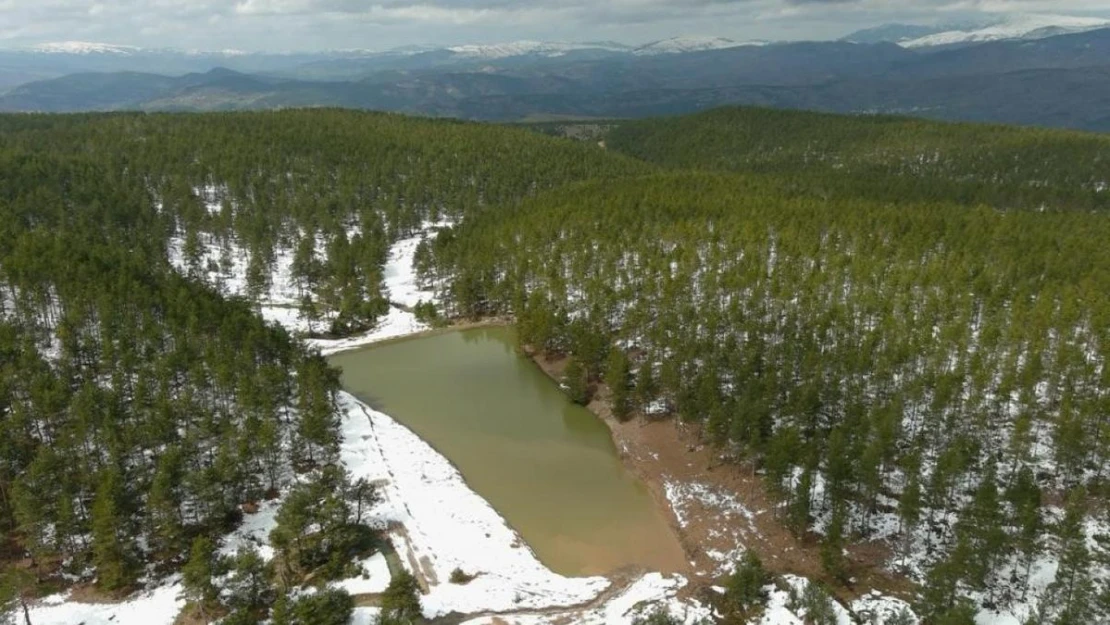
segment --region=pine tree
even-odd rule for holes
[[[216,573],[216,554],[215,545],[211,539],[205,536],[200,536],[193,540],[190,552],[190,556],[182,571],[182,584],[189,599],[195,605],[200,616],[206,623],[210,622],[209,618],[210,606],[216,600],[218,593],[212,578]]]
[[[235,557],[232,566],[232,575],[225,586],[227,593],[227,606],[235,613],[243,614],[243,617],[259,618],[265,615],[267,609],[273,602],[273,589],[270,584],[270,568],[255,549],[248,548],[240,551]]]
[[[977,589],[986,589],[988,577],[997,563],[1006,559],[1008,555],[1008,538],[1003,527],[1005,521],[997,489],[995,468],[992,462],[982,477],[969,508],[965,511],[957,530],[961,540],[966,540],[976,556],[968,559],[967,582]]]
[[[629,361],[622,349],[614,348],[610,350],[606,370],[605,381],[611,392],[611,405],[613,416],[620,420],[627,419],[630,408],[630,392],[629,385],[631,375]]]
[[[1078,488],[1070,495],[1063,519],[1057,529],[1059,544],[1059,565],[1055,579],[1049,586],[1041,601],[1042,613],[1052,625],[1080,625],[1093,622],[1095,598],[1091,567],[1091,558],[1087,545],[1087,538],[1084,526],[1086,493]]]
[[[381,604],[382,610],[382,620],[399,625],[406,625],[416,622],[421,616],[421,608],[417,580],[408,571],[403,571],[399,574],[394,576],[382,596]]]
[[[813,471],[807,467],[802,471],[794,490],[789,509],[789,526],[796,535],[803,535],[808,528],[811,519],[812,503]]]
[[[758,609],[764,605],[768,597],[765,587],[771,582],[770,578],[757,554],[748,549],[738,563],[736,569],[728,579],[723,599],[726,616],[737,618],[742,622],[746,619],[756,614]]]
[[[92,546],[94,563],[96,567],[98,585],[107,590],[118,590],[130,584],[134,578],[134,558],[126,538],[126,512],[123,508],[121,478],[116,470],[109,469],[104,471],[100,479],[91,513]]]
[[[833,604],[833,600],[821,586],[814,582],[808,582],[799,601],[801,609],[804,613],[806,622],[813,625],[839,625],[839,619]]]
[[[641,407],[645,408],[651,403],[656,400],[658,391],[656,385],[653,370],[653,364],[650,359],[646,359],[638,368],[636,379],[635,388],[636,398]]]
[[[10,612],[13,625],[22,617],[23,625],[32,625],[29,607],[29,599],[33,596],[37,581],[31,571],[11,567],[6,569],[0,569],[0,621]]]
[[[569,361],[564,370],[562,378],[562,383],[569,397],[573,402],[581,405],[585,405],[589,402],[588,389],[588,382],[586,377],[586,373],[578,358],[572,357]]]
[[[1022,587],[1022,599],[1026,597],[1033,562],[1041,549],[1040,541],[1043,529],[1041,517],[1042,494],[1032,472],[1027,466],[1023,466],[1011,487],[1006,493],[1013,510],[1013,523],[1016,527],[1015,545],[1024,563],[1024,581]]]
[[[843,553],[845,539],[844,534],[845,516],[846,518],[845,504],[838,502],[833,505],[833,511],[820,551],[822,565],[826,572],[839,582],[843,583],[847,582],[847,563]]]
[[[274,625],[348,625],[354,609],[354,601],[348,593],[341,589],[326,589],[311,595],[303,595],[294,599],[287,596],[281,597],[274,605],[271,621]]]

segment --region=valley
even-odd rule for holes
[[[497,122],[550,119],[608,119],[690,114],[729,104],[862,115],[904,115],[933,119],[987,122],[1106,131],[1110,126],[1106,111],[1110,90],[1110,19],[1037,14],[984,23],[929,27],[902,25],[850,34],[838,40],[804,41],[735,40],[721,37],[674,37],[632,46],[608,41],[587,43],[524,41],[371,51],[360,49],[303,53],[187,52],[71,41],[0,52],[0,111],[18,112],[267,110],[298,107],[340,107]]]

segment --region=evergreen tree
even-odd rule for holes
[[[822,565],[826,572],[839,582],[843,583],[847,582],[847,566],[846,559],[843,554],[845,538],[844,533],[844,526],[846,514],[844,508],[844,504],[834,504],[832,515],[820,550]]]
[[[614,417],[620,420],[628,418],[630,407],[630,390],[629,386],[631,377],[629,361],[623,350],[617,349],[611,349],[607,363],[605,381],[611,392],[611,406]]]
[[[749,550],[744,555],[727,581],[723,598],[724,611],[727,617],[737,619],[741,622],[757,614],[759,609],[765,604],[768,596],[765,588],[771,581],[758,555]]]
[[[381,604],[383,621],[400,625],[407,625],[415,622],[421,618],[421,608],[419,596],[419,587],[415,578],[408,571],[404,571],[392,578],[386,590],[383,594]]]
[[[798,604],[805,617],[806,622],[815,625],[838,625],[839,619],[833,604],[833,600],[826,591],[816,583],[811,582],[806,585]]]
[[[287,596],[281,597],[274,605],[271,621],[274,625],[348,625],[354,609],[354,601],[348,593],[341,589],[326,589],[313,594],[300,596],[294,599]]]
[[[121,478],[115,469],[106,469],[100,478],[91,513],[91,521],[93,560],[98,573],[97,583],[106,590],[120,590],[134,581],[135,563],[132,551],[126,537],[127,514],[123,504],[123,489]]]
[[[272,587],[270,583],[270,567],[254,549],[248,548],[237,553],[232,563],[232,575],[225,585],[227,606],[231,609],[233,614],[241,614],[241,619],[260,619],[265,616],[268,609],[274,600]]]
[[[582,405],[588,404],[589,400],[588,382],[585,370],[578,358],[572,357],[567,364],[562,376],[562,383],[570,399],[575,403]]]
[[[646,408],[650,403],[656,400],[658,392],[653,371],[653,365],[651,361],[647,360],[639,366],[636,377],[635,392],[637,400],[641,406]]]
[[[1091,561],[1084,524],[1085,516],[1085,493],[1079,489],[1070,494],[1064,517],[1057,529],[1059,544],[1059,565],[1055,579],[1049,586],[1041,602],[1041,612],[1044,622],[1054,625],[1077,625],[1094,622],[1096,597],[1092,578]]]
[[[217,568],[215,545],[211,539],[205,536],[200,536],[193,541],[189,559],[182,570],[182,583],[187,596],[196,608],[200,616],[206,623],[210,622],[209,611],[211,604],[217,599],[218,593],[213,581]]]

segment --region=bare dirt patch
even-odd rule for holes
[[[88,604],[113,604],[122,602],[130,596],[136,589],[130,588],[114,591],[106,591],[99,588],[93,583],[79,583],[71,587],[71,592],[69,597],[69,601]]]
[[[228,614],[228,610],[222,607],[210,608],[202,610],[195,603],[188,603],[177,616],[173,625],[207,625]]]

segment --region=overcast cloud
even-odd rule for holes
[[[382,49],[411,44],[450,44],[492,42],[522,39],[585,41],[604,40],[638,43],[684,34],[721,36],[737,39],[826,39],[840,37],[855,29],[891,22],[928,23],[958,21],[990,15],[1031,12],[1110,17],[1108,0],[1045,1],[1037,0],[415,0],[0,0],[0,47],[15,47],[55,41],[78,40],[153,47],[287,51],[349,48]]]

